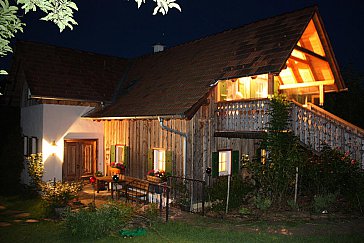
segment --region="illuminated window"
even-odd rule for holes
[[[165,171],[166,169],[166,151],[163,149],[155,149],[153,150],[154,160],[153,158],[154,164],[154,170],[158,170],[161,171],[161,170]]]
[[[249,77],[243,77],[236,79],[226,80],[218,82],[218,101],[230,101],[246,99],[263,98],[268,98],[268,74],[263,74],[265,75],[261,75]]]
[[[231,151],[219,151],[219,176],[226,175],[230,174],[231,164]]]
[[[266,163],[267,157],[267,151],[265,149],[261,149],[261,163],[264,164]]]
[[[320,104],[323,104],[324,97],[319,88],[324,86],[324,91],[327,92],[333,91],[337,89],[334,82],[334,77],[329,62],[325,59],[327,58],[318,32],[316,28],[315,23],[311,20],[291,54],[286,63],[286,68],[281,71],[278,77],[279,84],[279,90],[289,98],[297,101],[301,103],[306,103],[306,97],[308,98],[319,95],[320,99]]]

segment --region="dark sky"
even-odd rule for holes
[[[173,8],[166,16],[159,15],[154,17],[152,14],[155,3],[149,0],[138,10],[134,0],[78,0],[77,4],[80,10],[75,14],[75,18],[79,25],[72,31],[68,29],[61,33],[53,23],[37,20],[43,16],[38,13],[30,13],[24,16],[24,20],[27,24],[23,34],[18,34],[17,39],[30,40],[94,52],[123,57],[134,57],[152,52],[152,45],[159,42],[171,47],[182,43],[243,25],[254,21],[317,4],[333,47],[337,60],[342,67],[352,62],[356,68],[364,72],[364,22],[364,1],[358,0],[348,0],[344,1],[334,0],[313,1],[309,0],[194,0],[176,0],[182,8],[182,13]]]

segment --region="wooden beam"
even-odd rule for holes
[[[335,83],[334,80],[327,80],[323,81],[316,81],[312,82],[300,83],[288,84],[280,85],[279,89],[281,90],[286,89],[302,88],[309,87],[313,87],[322,85],[333,85]]]
[[[273,96],[274,94],[274,78],[273,74],[269,73],[268,76],[268,96]]]
[[[323,106],[324,102],[324,89],[323,85],[319,85],[319,94],[320,94],[319,98],[319,102],[320,106]]]
[[[299,51],[304,52],[304,53],[309,55],[320,59],[326,62],[328,62],[327,58],[318,54],[317,54],[314,52],[310,50],[304,48],[297,45],[296,44],[295,49]]]
[[[291,55],[290,58],[291,59],[295,61],[309,65],[309,62],[306,60],[301,59],[297,57]]]

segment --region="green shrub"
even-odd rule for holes
[[[46,204],[46,206],[51,208],[62,207],[67,206],[70,200],[71,200],[77,197],[78,192],[82,190],[82,183],[80,182],[71,182],[73,183],[64,182],[56,181],[58,182],[54,182],[42,183],[41,186],[42,193],[41,196],[42,198]]]
[[[156,203],[151,203],[147,205],[146,205],[144,213],[145,217],[146,217],[151,220],[157,220],[157,219],[159,215],[159,205]]]
[[[316,213],[320,213],[324,211],[325,210],[329,210],[332,206],[336,200],[337,195],[330,193],[329,193],[325,195],[318,195],[314,196],[313,206],[314,210]]]
[[[229,206],[230,209],[235,209],[240,207],[243,203],[247,201],[247,200],[251,194],[252,190],[252,185],[250,182],[243,180],[241,176],[233,176],[230,183]],[[218,177],[212,188],[208,189],[208,193],[211,201],[216,202],[220,202],[222,203],[215,204],[215,208],[221,209],[225,209],[227,196],[228,177]]]
[[[250,209],[245,207],[241,207],[239,210],[239,213],[243,215],[247,215],[251,214],[251,213]]]
[[[1,136],[0,143],[0,169],[1,173],[0,180],[0,195],[13,195],[17,194],[21,191],[22,187],[20,183],[21,174],[24,167],[23,143],[21,127],[20,126],[20,108],[16,107],[4,106],[0,105],[0,114],[2,114],[0,121],[0,132]]]
[[[263,211],[265,211],[269,209],[271,207],[272,203],[271,199],[268,197],[266,197],[262,195],[258,194],[256,197],[255,202],[255,206],[259,209]]]
[[[42,182],[43,184],[42,178],[44,174],[44,165],[42,160],[42,156],[41,152],[36,154],[32,154],[28,157],[26,159],[27,161],[28,173],[31,179],[30,184],[30,189],[36,191],[40,191],[42,188]]]
[[[109,202],[103,205],[95,211],[93,211],[86,209],[81,209],[80,211],[70,212],[65,213],[65,224],[67,232],[74,236],[81,238],[91,238],[95,239],[120,230],[130,221],[134,213],[133,207],[117,202]]]
[[[299,206],[297,202],[296,202],[292,199],[288,200],[287,199],[287,204],[291,209],[292,210],[296,210],[296,212],[299,208]]]
[[[311,157],[313,158],[305,163],[304,162],[300,172],[301,178],[300,189],[303,194],[312,198],[316,195],[324,195],[335,194],[348,201],[355,207],[358,203],[358,196],[363,189],[364,179],[364,175],[358,163],[350,158],[350,154],[348,152],[344,153],[338,149],[332,149],[328,146],[325,145],[322,150],[320,156]]]
[[[247,167],[251,174],[256,184],[256,190],[266,195],[270,195],[272,202],[279,207],[284,206],[288,198],[292,197],[294,191],[296,168],[305,159],[304,152],[297,139],[291,131],[289,131],[290,117],[290,103],[281,96],[277,96],[271,99],[269,111],[270,120],[267,128],[268,130],[261,142],[260,147],[257,151],[256,155],[252,161],[247,163]],[[266,150],[267,156],[262,158],[261,153],[261,149]]]

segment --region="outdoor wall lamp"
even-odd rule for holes
[[[55,156],[56,152],[56,149],[57,145],[54,139],[51,143],[52,150],[52,154],[51,152],[52,156]]]

